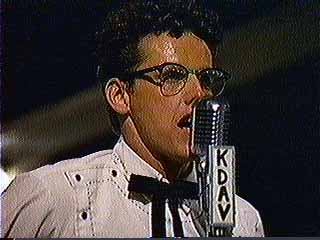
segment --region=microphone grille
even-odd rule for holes
[[[228,145],[228,133],[230,122],[230,105],[225,101],[221,99],[209,99],[201,101],[193,110],[192,133],[192,142],[195,147],[205,148],[206,146],[211,145],[215,146]]]

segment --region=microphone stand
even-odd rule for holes
[[[207,99],[200,102],[193,110],[192,129],[192,140],[191,144],[192,152],[196,154],[199,158],[196,168],[200,193],[199,206],[205,218],[205,237],[228,237],[232,236],[232,231],[235,224],[235,183],[234,178],[235,174],[234,159],[234,147],[225,145],[227,141],[226,131],[228,131],[230,106],[221,99]]]

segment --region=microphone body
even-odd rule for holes
[[[200,203],[201,214],[205,219],[205,224],[204,228],[206,237],[217,237],[232,236],[232,231],[235,226],[235,151],[234,147],[228,145],[228,133],[230,113],[230,105],[222,99],[207,99],[202,101],[193,109],[192,130],[191,151],[199,157],[196,168],[198,181],[200,192]]]

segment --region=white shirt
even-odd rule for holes
[[[18,176],[1,196],[2,211],[1,215],[2,219],[1,232],[2,237],[133,237],[151,237],[151,202],[139,195],[131,195],[127,189],[131,173],[157,178],[161,181],[167,181],[163,176],[144,161],[120,138],[114,149],[98,152],[79,159],[66,160],[53,165],[49,165]],[[233,231],[233,235],[246,237],[263,236],[263,229],[259,214],[249,203],[237,196],[236,201],[236,226]],[[201,218],[197,218],[197,210],[186,201],[179,210],[185,236],[192,237],[203,236],[203,230],[201,222]],[[167,236],[173,236],[171,212],[166,205],[166,218]]]

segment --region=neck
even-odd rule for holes
[[[122,128],[122,134],[126,142],[133,150],[139,157],[147,163],[161,174],[167,179],[170,181],[176,180],[178,176],[181,168],[181,166],[175,166],[173,162],[167,159],[158,157],[155,157],[146,146],[143,142],[139,135],[135,127],[129,127],[130,124],[134,124],[130,121],[125,121]]]

